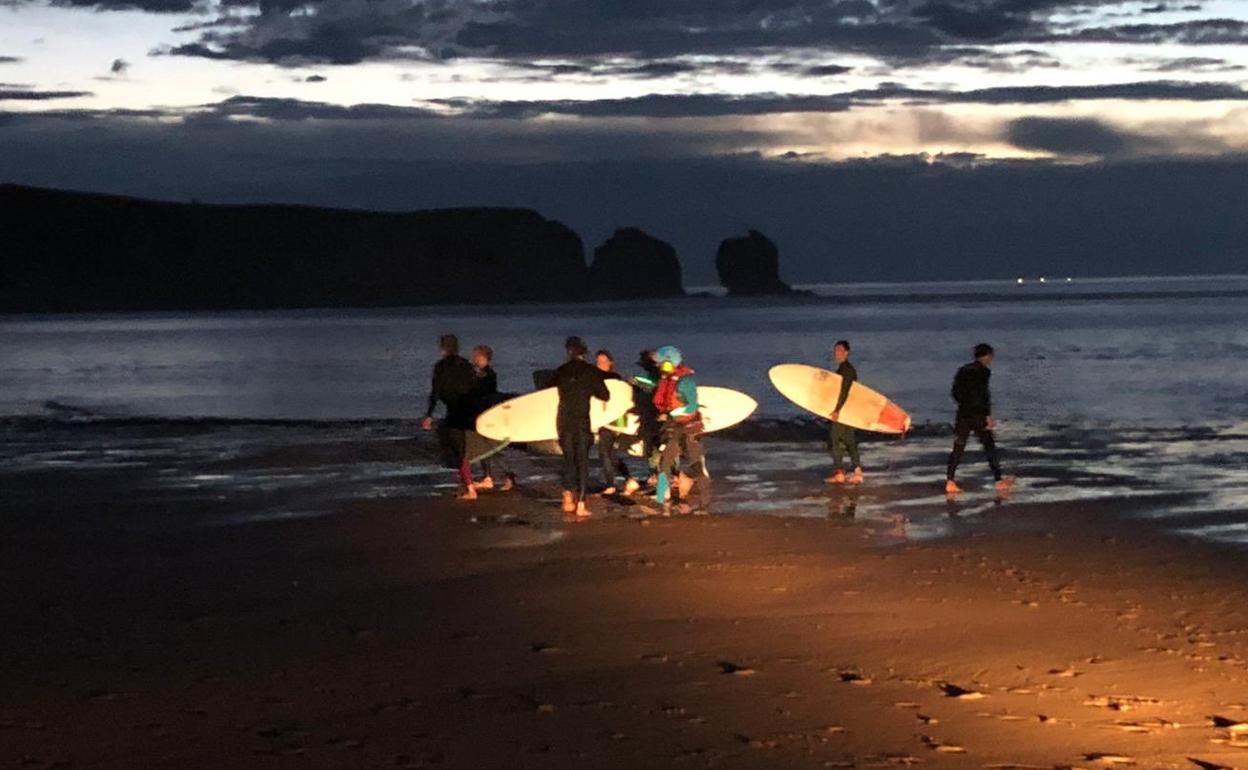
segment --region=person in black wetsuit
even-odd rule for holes
[[[842,465],[844,454],[847,453],[853,466],[853,474],[850,478],[851,484],[861,484],[864,480],[857,443],[855,430],[851,427],[838,422],[841,410],[846,402],[852,385],[857,379],[856,369],[849,360],[850,344],[847,340],[837,340],[833,350],[834,358],[838,364],[836,372],[842,379],[836,406],[828,418],[832,421],[829,441],[834,467],[834,474],[826,480],[830,484],[842,484],[847,481]]]
[[[568,360],[554,372],[551,385],[558,390],[559,400],[556,425],[560,448],[563,454],[562,477],[563,485],[562,508],[565,513],[574,513],[578,518],[591,515],[584,500],[588,483],[589,446],[593,441],[590,418],[591,399],[609,400],[610,394],[601,372],[583,359],[589,349],[580,337],[573,336],[564,341]]]
[[[624,459],[630,446],[638,439],[605,426],[598,431],[597,449],[605,484],[603,495],[613,495],[617,493],[616,480],[617,474],[625,481],[624,494],[629,496],[638,489],[639,485],[632,477],[627,464]],[[624,381],[624,377],[616,371],[614,357],[606,350],[599,350],[596,354],[596,366],[605,380],[614,379]],[[619,428],[627,423],[627,413],[617,421]]]
[[[433,414],[439,401],[443,404],[446,410],[444,418],[439,425],[439,437],[448,466],[458,468],[461,488],[460,499],[477,499],[468,466],[468,457],[466,453],[466,432],[473,427],[474,417],[470,398],[474,380],[473,366],[459,354],[459,344],[456,336],[448,334],[440,337],[439,346],[441,357],[433,369],[432,380],[426,413],[422,423],[423,430],[431,430],[434,426]]]
[[[955,480],[955,475],[965,449],[970,433],[974,432],[982,445],[994,477],[997,492],[1002,495],[1007,494],[1012,484],[1012,480],[1003,478],[999,462],[993,433],[994,425],[989,387],[994,352],[992,347],[984,342],[974,347],[973,361],[958,369],[950,393],[957,404],[955,423],[955,442],[949,458],[947,470],[946,491],[947,495],[955,495],[961,491]]]
[[[499,443],[485,438],[475,432],[475,420],[486,410],[505,400],[498,390],[497,375],[492,366],[493,350],[489,345],[478,345],[473,349],[472,362],[474,369],[473,386],[470,395],[473,428],[468,430],[466,438],[466,454],[469,459],[489,453]],[[481,481],[473,484],[478,491],[495,489],[494,470],[502,471],[503,479],[498,488],[502,491],[510,491],[514,486],[515,476],[503,462],[500,454],[496,454],[479,460],[483,475]]]

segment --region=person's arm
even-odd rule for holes
[[[599,375],[594,379],[593,384],[592,396],[604,402],[610,400],[610,391],[607,385],[607,378],[595,369],[595,372]]]
[[[684,406],[674,412],[684,415],[689,415],[698,411],[700,407],[697,394],[697,387],[696,380],[690,376],[686,376],[681,378],[677,385],[677,393],[678,397],[682,402]]]
[[[856,379],[856,370],[851,367],[842,366],[838,368],[838,373],[841,377],[841,385],[839,395],[833,413],[833,421],[837,418],[848,397],[852,385]]]
[[[422,428],[425,430],[431,430],[433,423],[433,416],[440,394],[440,390],[441,386],[438,367],[435,366],[433,375],[431,379],[431,385],[427,403],[427,409],[424,417],[422,421]]]
[[[986,427],[990,430],[994,428],[994,421],[992,415],[992,408],[989,382],[991,373],[990,370],[985,369],[982,382],[983,392],[983,402],[985,411],[986,423]]]

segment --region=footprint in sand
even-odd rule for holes
[[[941,682],[936,685],[947,697],[963,700],[976,700],[988,697],[983,693],[966,688],[947,682]]]
[[[742,666],[733,662],[727,661],[720,661],[717,664],[722,674],[744,677],[754,676],[757,672],[754,669]]]
[[[1213,727],[1226,730],[1233,735],[1239,734],[1241,735],[1248,734],[1248,722],[1240,721],[1217,715],[1213,715],[1209,717]]]
[[[921,742],[930,749],[940,753],[962,754],[966,752],[965,748],[954,744],[946,743],[926,735],[919,736]]]
[[[1093,752],[1083,754],[1083,758],[1088,761],[1093,762],[1099,765],[1108,766],[1135,765],[1136,760],[1129,756],[1111,753]]]
[[[1196,758],[1188,757],[1187,761],[1195,765],[1203,770],[1236,770],[1233,767],[1212,762],[1201,760]]]
[[[1116,721],[1107,727],[1130,733],[1141,733],[1154,734],[1168,728],[1177,728],[1181,725],[1161,718],[1133,721]]]
[[[857,671],[844,669],[837,671],[837,675],[841,682],[849,683],[860,686],[866,686],[872,684],[872,679]]]

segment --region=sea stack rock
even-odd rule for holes
[[[729,238],[721,242],[716,257],[716,265],[721,285],[726,288],[729,296],[753,296],[791,294],[794,290],[780,279],[778,267],[778,249],[772,241],[758,231],[750,230],[745,237]]]
[[[619,228],[607,241],[595,249],[593,261],[589,269],[590,284],[595,295],[607,299],[631,299],[675,297],[684,295],[681,266],[675,250],[671,245],[636,228]]]

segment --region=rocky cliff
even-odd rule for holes
[[[0,312],[54,312],[360,306],[574,300],[587,298],[589,275],[581,239],[574,231],[531,210],[486,208],[384,213],[276,205],[236,206],[155,202],[121,197],[0,185],[0,228],[4,258],[0,263]]]
[[[728,238],[721,242],[716,257],[716,266],[721,284],[727,289],[729,296],[753,296],[787,294],[792,293],[792,288],[779,278],[779,260],[778,249],[772,241],[758,231],[750,230],[745,237]]]
[[[670,244],[653,237],[638,228],[618,228],[611,237],[594,251],[594,258],[590,268],[590,279],[596,293],[604,299],[627,299],[684,296],[681,265],[675,250]]]

